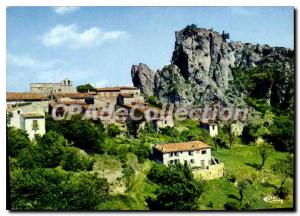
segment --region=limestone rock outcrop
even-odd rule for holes
[[[163,102],[170,102],[184,106],[191,106],[210,103],[220,102],[227,105],[232,104],[244,104],[243,96],[234,89],[232,68],[243,68],[245,71],[258,65],[266,65],[275,63],[281,67],[279,76],[285,77],[288,83],[293,78],[294,70],[294,66],[293,62],[294,56],[294,51],[290,49],[281,47],[271,47],[267,45],[256,45],[248,43],[236,42],[227,42],[222,35],[215,31],[199,28],[186,27],[186,28],[175,33],[176,40],[171,62],[172,63],[155,72],[145,65],[141,64],[132,66],[131,74],[134,86],[138,87],[145,96],[156,95]],[[283,96],[286,92],[288,88],[283,81],[272,86],[272,94],[275,100],[284,100]]]

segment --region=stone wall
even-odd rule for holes
[[[194,168],[193,173],[195,177],[196,178],[202,178],[204,180],[210,180],[220,178],[224,176],[224,164],[222,163],[218,164],[208,166],[208,169],[195,169]]]

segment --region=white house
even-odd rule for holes
[[[156,161],[164,164],[165,165],[170,165],[179,163],[184,164],[188,164],[192,167],[205,167],[210,165],[211,157],[211,147],[208,145],[200,141],[193,141],[189,142],[175,143],[162,144],[158,144],[153,147],[153,155]]]
[[[21,130],[25,130],[28,134],[29,137],[32,141],[35,137],[35,135],[39,135],[41,136],[45,134],[46,133],[45,126],[45,116],[41,114],[37,113],[22,113],[21,116],[20,121],[21,119]]]
[[[49,99],[46,94],[39,93],[23,92],[7,92],[6,95],[6,103],[8,107],[12,107],[21,106],[25,104],[30,104],[39,106],[43,108],[45,112],[48,112],[49,100]]]
[[[211,147],[208,145],[200,141],[191,141],[189,142],[176,143],[158,144],[153,146],[153,157],[156,162],[161,163],[167,166],[174,164],[187,164],[192,168],[194,176],[197,178],[199,177],[203,179],[208,180],[222,177],[224,174],[224,164],[219,162],[219,160],[211,156]]]
[[[218,125],[216,123],[208,122],[200,122],[200,128],[204,129],[205,130],[209,132],[207,133],[209,133],[211,137],[216,137],[214,136],[218,135]]]
[[[19,128],[20,129],[26,131],[29,136],[30,139],[33,140],[36,134],[43,135],[46,133],[45,126],[45,115],[43,107],[40,106],[35,104],[30,103],[26,104],[18,104],[15,106],[8,106],[7,111],[7,112],[11,113],[11,117],[10,124],[7,126]]]

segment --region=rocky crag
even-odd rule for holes
[[[133,84],[140,89],[143,94],[147,97],[154,95],[158,97],[161,102],[168,102],[187,107],[220,102],[226,105],[244,105],[244,94],[238,91],[234,87],[234,80],[233,71],[236,67],[242,69],[245,73],[249,70],[258,66],[276,64],[279,69],[278,74],[287,81],[264,87],[271,91],[277,102],[284,100],[285,92],[291,87],[286,83],[290,83],[294,76],[294,51],[290,49],[281,47],[271,47],[267,45],[263,45],[238,42],[226,42],[224,35],[214,31],[193,26],[187,26],[186,28],[175,33],[176,39],[175,46],[170,64],[155,72],[146,65],[141,63],[137,65],[133,65],[131,72]]]

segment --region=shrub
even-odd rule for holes
[[[110,137],[115,137],[121,133],[121,131],[119,127],[117,125],[113,124],[109,124],[106,129],[107,135]]]
[[[74,171],[89,170],[92,168],[92,162],[84,151],[79,149],[75,147],[69,147],[65,148],[62,158],[61,163],[60,163],[64,170],[70,171]]]
[[[275,195],[282,199],[284,199],[288,196],[289,192],[288,188],[283,186],[281,187],[280,187],[277,189],[276,190],[274,194]]]
[[[224,203],[224,208],[227,210],[240,210],[240,208],[239,203],[235,202],[229,202],[225,204]]]
[[[19,154],[21,150],[29,147],[30,143],[30,141],[26,132],[16,128],[8,128],[7,133],[7,143],[10,157],[11,156],[16,156]]]

